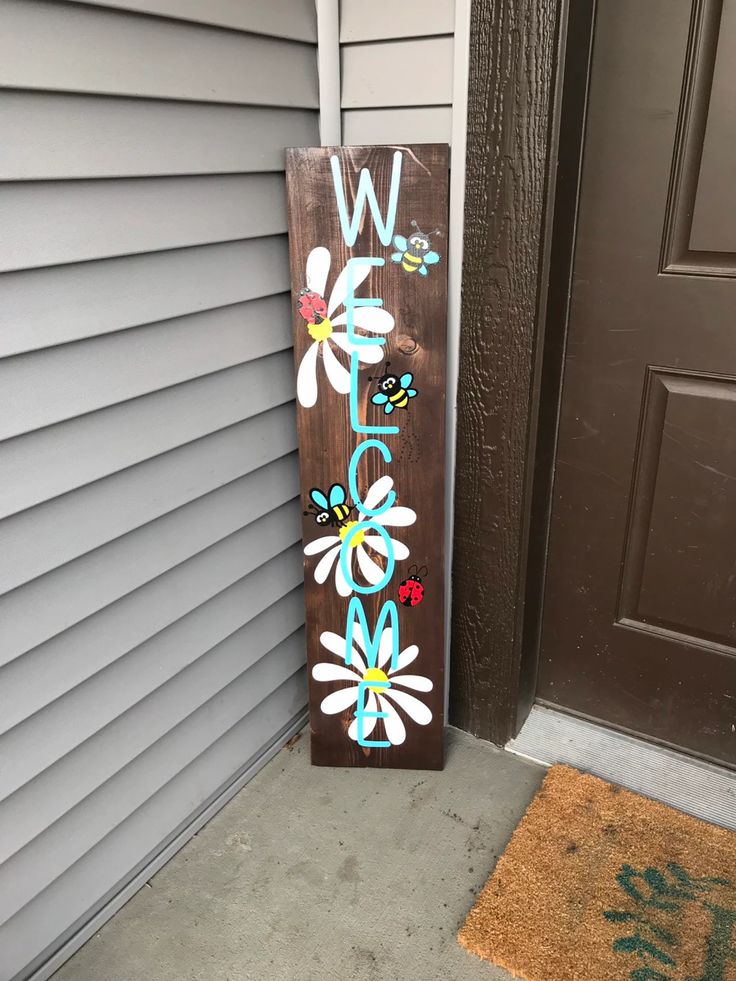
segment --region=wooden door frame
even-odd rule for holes
[[[451,644],[450,723],[501,745],[517,734],[532,705],[535,692],[554,455],[571,276],[595,0],[472,0],[469,61],[468,128],[458,403]]]

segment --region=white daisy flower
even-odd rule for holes
[[[374,518],[360,513],[357,520],[348,521],[333,534],[320,537],[304,546],[304,555],[309,556],[324,553],[314,569],[314,580],[321,585],[327,580],[334,565],[336,589],[340,596],[348,597],[354,591],[343,574],[339,557],[344,542],[349,533],[353,531],[346,552],[346,565],[355,580],[354,562],[368,584],[374,586],[384,578],[385,570],[375,554],[386,557],[388,553],[387,546],[382,536],[371,527],[361,530],[360,526],[372,522],[385,528],[408,526],[416,521],[417,514],[409,507],[393,506]],[[382,476],[370,487],[363,502],[367,510],[375,510],[388,495],[394,485],[391,476]],[[406,559],[410,553],[406,545],[391,537],[395,559],[399,561]]]
[[[325,290],[331,263],[331,253],[326,247],[317,247],[310,252],[306,265],[306,294],[300,294],[299,309],[305,321],[305,329],[313,341],[307,349],[300,363],[297,375],[297,397],[302,406],[311,407],[316,404],[318,392],[317,377],[318,360],[321,355],[328,381],[337,392],[348,395],[350,388],[350,372],[337,358],[333,349],[334,344],[348,355],[355,351],[362,362],[373,364],[380,362],[385,355],[382,344],[356,345],[350,342],[347,335],[347,311],[332,316],[346,299],[348,287],[346,265],[337,277],[328,301],[324,301]],[[373,333],[386,334],[394,328],[394,318],[380,306],[364,306],[353,309],[353,326]],[[353,287],[354,291],[366,279],[372,267],[367,264],[353,265]]]
[[[328,715],[337,714],[356,704],[361,690],[358,685],[362,682],[375,682],[376,686],[363,690],[365,712],[386,712],[386,717],[381,719],[387,740],[393,745],[400,745],[406,740],[406,728],[398,708],[418,725],[425,726],[432,721],[432,713],[427,706],[409,691],[428,692],[434,687],[432,681],[425,676],[401,674],[417,657],[419,652],[417,645],[411,645],[399,653],[395,667],[391,667],[392,641],[390,628],[385,629],[381,635],[376,665],[368,669],[365,658],[366,644],[361,625],[356,622],[353,634],[354,644],[352,648],[350,665],[322,662],[313,666],[312,675],[317,682],[350,682],[349,686],[333,691],[321,701],[321,711]],[[346,638],[332,632],[322,632],[320,639],[322,646],[345,662],[346,658]],[[367,715],[363,720],[363,738],[370,738],[379,720]],[[355,742],[358,738],[358,721],[355,717],[348,728],[348,736]],[[390,687],[384,687],[386,682],[390,682]]]

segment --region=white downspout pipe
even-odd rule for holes
[[[319,117],[320,139],[322,146],[337,146],[341,144],[341,90],[340,67],[339,22],[339,0],[316,0],[318,43],[317,49],[319,84]]]
[[[449,678],[451,634],[452,549],[454,517],[454,494],[456,455],[457,400],[460,339],[460,327],[467,132],[469,44],[470,40],[470,14],[471,0],[455,0],[453,92],[451,144],[451,159],[449,221],[449,234],[447,363],[446,498],[445,524],[446,530],[446,608],[445,661],[446,667],[445,710],[447,719],[449,696]]]

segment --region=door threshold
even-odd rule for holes
[[[716,825],[736,831],[736,774],[732,771],[582,719],[548,708],[535,705],[517,737],[507,744],[506,749],[516,755],[544,765],[563,763],[590,773]]]

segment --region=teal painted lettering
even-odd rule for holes
[[[365,737],[364,730],[364,719],[369,718],[383,719],[388,717],[388,713],[381,711],[367,711],[365,706],[367,697],[366,692],[371,688],[387,688],[391,686],[391,682],[373,681],[361,681],[358,686],[358,708],[355,714],[357,722],[357,741],[360,746],[372,748],[387,748],[391,746],[390,742],[383,740],[370,740]]]
[[[353,639],[356,620],[360,623],[365,643],[366,664],[368,668],[376,668],[379,651],[381,637],[386,626],[387,621],[390,617],[391,639],[391,672],[398,668],[399,640],[398,615],[396,604],[391,600],[386,601],[380,611],[377,619],[375,631],[371,637],[362,601],[357,597],[352,597],[348,606],[346,626],[346,651],[345,662],[349,667],[352,662]]]
[[[361,500],[357,486],[357,470],[361,456],[370,448],[376,448],[387,464],[392,461],[392,455],[384,443],[374,439],[368,439],[357,446],[351,457],[348,470],[348,481],[351,498],[361,513],[370,517],[379,516],[392,507],[396,499],[396,494],[393,489],[389,492],[383,505],[376,509],[368,509]]]
[[[365,426],[360,422],[358,400],[359,374],[359,361],[357,352],[352,351],[350,358],[351,385],[349,395],[350,420],[353,431],[360,434],[398,434],[400,430],[395,426]]]
[[[367,201],[379,239],[385,247],[391,244],[395,222],[399,191],[402,162],[402,153],[396,150],[393,159],[387,215],[384,222],[379,208],[370,172],[366,167],[361,170],[357,191],[355,197],[355,206],[352,221],[348,220],[346,199],[339,159],[336,154],[330,158],[335,195],[344,242],[350,247],[354,246],[358,235]]]
[[[353,345],[358,346],[385,345],[386,338],[374,336],[369,337],[355,333],[353,314],[355,309],[361,307],[379,307],[383,305],[382,299],[370,297],[356,299],[353,275],[354,265],[368,265],[378,267],[383,266],[385,262],[383,258],[363,257],[355,257],[349,259],[346,265],[347,292],[344,304],[347,316],[346,322],[348,339]]]
[[[346,581],[350,586],[352,590],[363,595],[373,594],[385,588],[388,584],[393,574],[395,566],[395,555],[392,540],[384,527],[372,521],[367,521],[354,524],[348,529],[340,549],[339,558],[341,570]],[[351,569],[347,559],[351,545],[352,538],[356,535],[364,532],[369,529],[375,531],[384,541],[387,553],[387,565],[383,577],[378,583],[364,587],[357,584],[352,575]]]

